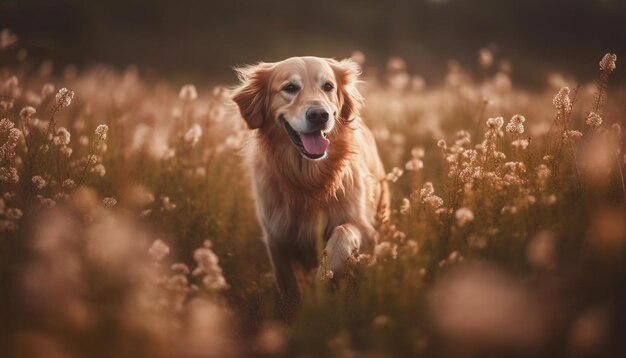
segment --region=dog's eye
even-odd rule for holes
[[[323,85],[323,90],[327,92],[332,91],[334,88],[333,84],[329,82],[328,82]]]
[[[296,85],[292,83],[289,83],[282,88],[282,91],[292,94],[293,94],[299,91],[300,88]]]

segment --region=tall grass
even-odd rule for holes
[[[363,116],[376,136],[392,192],[392,217],[380,226],[380,240],[373,255],[361,255],[352,262],[352,274],[337,286],[315,276],[297,308],[282,302],[275,289],[266,253],[259,236],[247,175],[240,152],[248,134],[224,87],[202,88],[187,84],[179,90],[167,82],[146,83],[133,68],[121,73],[102,67],[57,78],[23,64],[3,67],[1,91],[0,241],[1,327],[3,354],[18,356],[329,356],[472,356],[603,355],[624,349],[616,335],[624,316],[624,253],[626,241],[622,98],[609,94],[609,75],[616,68],[614,54],[601,59],[599,85],[570,84],[556,74],[551,77],[553,87],[536,94],[514,88],[509,76],[510,64],[496,68],[481,51],[486,78],[476,82],[454,62],[442,87],[426,88],[422,78],[408,73],[402,59],[391,59],[384,77],[365,72],[363,91],[367,104]]]

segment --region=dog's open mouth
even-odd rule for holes
[[[330,141],[326,138],[326,134],[320,130],[308,133],[300,133],[291,127],[287,121],[284,121],[285,128],[292,142],[300,149],[302,154],[308,159],[320,159],[326,156],[326,151],[330,143]]]

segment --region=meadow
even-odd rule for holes
[[[3,65],[0,79],[0,355],[20,357],[79,357],[386,356],[601,356],[625,351],[620,336],[626,320],[625,300],[626,200],[623,132],[626,91],[609,79],[616,66],[616,55],[598,53],[598,82],[581,84],[557,72],[548,76],[543,91],[517,89],[510,76],[515,66],[484,49],[479,52],[480,77],[451,60],[442,86],[429,86],[421,76],[407,72],[404,59],[390,58],[386,68],[371,69],[363,53],[352,55],[365,68],[360,89],[367,103],[361,115],[375,134],[392,194],[391,217],[379,220],[379,241],[373,253],[352,258],[350,276],[335,286],[323,270],[311,276],[310,286],[297,307],[280,300],[256,219],[249,178],[241,155],[249,133],[229,97],[230,84],[213,87],[144,79],[135,67],[120,72],[103,66],[80,71],[70,66],[54,77],[50,62]]]

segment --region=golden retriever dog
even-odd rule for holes
[[[356,87],[360,70],[358,65],[350,60],[339,61],[315,57],[293,57],[277,63],[264,63],[237,69],[241,83],[235,90],[232,97],[249,129],[256,131],[246,149],[246,154],[251,172],[257,215],[264,232],[264,239],[270,256],[279,290],[284,294],[298,296],[304,287],[308,273],[317,267],[322,245],[326,256],[326,269],[333,271],[336,280],[345,273],[350,256],[363,252],[371,252],[376,243],[375,221],[378,213],[388,208],[388,189],[384,179],[385,173],[372,133],[358,116],[362,98]]]

